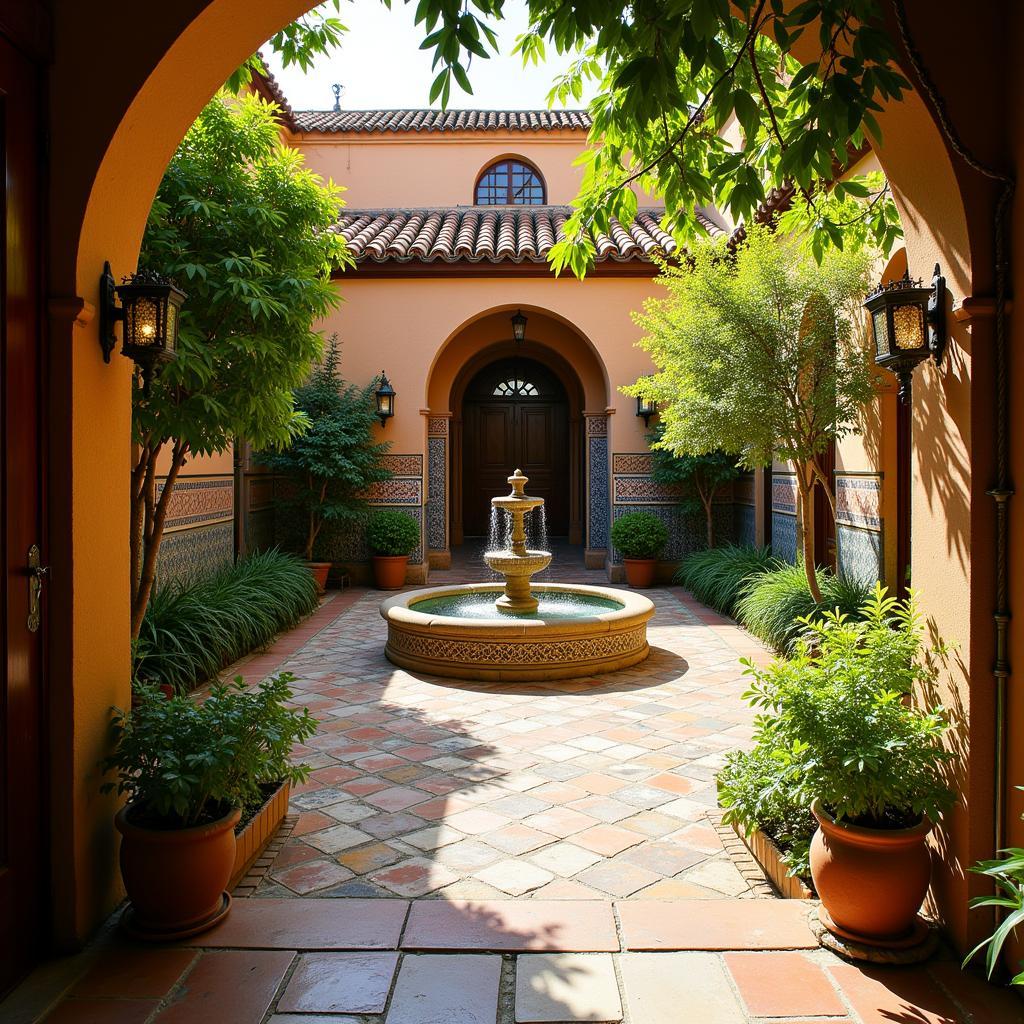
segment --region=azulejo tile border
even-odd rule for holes
[[[189,583],[210,575],[234,560],[234,527],[233,520],[179,531],[165,535],[158,558],[157,577],[162,584],[171,581]]]
[[[617,474],[634,474],[645,475],[651,473],[653,466],[653,457],[650,452],[636,453],[626,453],[618,452],[613,454],[612,461],[612,473]]]
[[[423,475],[423,456],[417,452],[412,454],[387,454],[382,457],[382,466],[396,477],[419,477]]]
[[[774,555],[792,564],[796,562],[797,544],[796,516],[773,508],[772,519],[771,547]]]
[[[427,545],[429,550],[444,550],[448,547],[447,538],[447,435],[437,435],[428,437],[428,487],[427,516]]]
[[[422,477],[395,477],[389,480],[380,481],[372,485],[366,493],[367,502],[373,506],[388,505],[418,506],[422,504]]]
[[[594,550],[606,549],[609,545],[610,511],[609,476],[609,453],[608,440],[605,433],[592,433],[589,427],[594,416],[587,419],[588,428],[587,449],[587,479],[588,483],[587,496],[587,547]]]
[[[427,430],[429,436],[448,436],[449,432],[449,417],[432,417],[428,417]]]
[[[881,506],[882,482],[879,475],[845,475],[837,474],[835,482],[836,496],[836,521],[846,525],[863,527],[877,531],[882,529]]]
[[[191,529],[201,525],[232,521],[234,513],[234,477],[221,475],[198,478],[178,478],[170,497],[165,529],[167,533]],[[162,493],[166,480],[157,480],[157,494]]]
[[[772,476],[772,483],[771,488],[773,513],[777,511],[791,515],[796,515],[797,499],[797,487],[795,474],[774,472]]]
[[[613,480],[613,503],[624,504],[677,504],[682,494],[682,487],[659,484],[651,479],[649,475],[614,475]]]
[[[871,585],[884,577],[884,539],[882,530],[862,529],[837,522],[836,536],[838,568],[842,574],[866,584]]]

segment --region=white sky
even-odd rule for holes
[[[414,26],[415,5],[395,0],[390,11],[378,0],[357,0],[343,3],[339,17],[349,30],[340,48],[329,57],[321,57],[307,76],[294,66],[285,71],[265,47],[270,66],[293,109],[332,109],[334,101],[331,85],[336,82],[342,84],[341,105],[344,110],[428,106],[429,89],[435,75],[431,68],[432,52],[418,49],[426,33],[423,25]],[[484,61],[475,57],[468,73],[475,93],[470,97],[453,84],[449,108],[520,109],[547,108],[546,97],[555,76],[563,71],[570,61],[549,53],[547,63],[523,68],[520,56],[509,55],[516,39],[527,27],[526,7],[522,0],[509,0],[505,5],[505,20],[497,25],[501,54]],[[583,105],[591,98],[587,92]]]

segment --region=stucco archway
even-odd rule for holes
[[[77,942],[118,897],[109,801],[97,798],[94,766],[106,739],[107,708],[127,701],[129,669],[127,560],[130,393],[127,362],[104,366],[89,305],[96,305],[98,276],[106,258],[119,274],[134,268],[146,215],[167,160],[199,109],[233,68],[269,35],[309,6],[308,0],[271,0],[255,6],[242,0],[186,0],[180,4],[120,9],[101,19],[86,5],[61,5],[49,74],[51,156],[49,226],[49,540],[53,577],[50,612],[49,671],[56,684],[51,702],[53,891],[57,935],[66,943]],[[992,771],[986,754],[967,761],[968,749],[991,750],[994,739],[992,695],[988,686],[967,687],[966,678],[987,679],[992,656],[989,583],[994,519],[984,490],[990,484],[992,441],[990,323],[969,312],[954,324],[952,354],[944,371],[925,370],[915,391],[915,415],[939,452],[951,451],[962,470],[953,482],[965,499],[965,519],[947,520],[943,488],[950,480],[938,457],[918,466],[914,576],[929,595],[927,608],[942,636],[959,640],[963,669],[946,695],[965,704],[961,780],[967,799],[952,820],[951,870],[941,884],[945,913],[961,941],[967,932],[963,867],[990,851]],[[941,260],[957,300],[991,292],[990,196],[950,155],[929,111],[915,94],[878,117],[886,136],[878,155],[894,187],[906,229],[910,265],[916,274]],[[953,88],[953,73],[988,84],[990,23],[957,19],[956,60],[949,60],[948,21],[921,0],[910,4],[918,46],[931,57],[955,122],[986,139],[992,120],[979,112],[974,90]],[[96,629],[95,609],[104,608],[104,629]],[[82,74],[81,54],[89,54],[89,74]]]

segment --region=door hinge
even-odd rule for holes
[[[45,578],[49,572],[49,567],[41,565],[41,553],[38,544],[32,544],[28,552],[28,559],[29,609],[27,619],[27,629],[34,634],[40,628],[41,620],[41,603],[43,586]]]

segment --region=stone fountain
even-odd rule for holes
[[[382,603],[380,613],[389,626],[385,654],[391,662],[406,669],[444,677],[506,682],[581,678],[626,668],[648,657],[647,622],[655,612],[651,600],[638,593],[599,586],[549,583],[531,584],[532,577],[550,565],[552,553],[528,548],[525,515],[543,506],[543,499],[525,494],[528,479],[518,468],[508,479],[512,492],[492,499],[492,506],[511,515],[509,548],[484,552],[484,560],[505,582],[428,588],[400,594]]]
[[[531,591],[530,582],[533,575],[544,570],[551,563],[552,555],[548,551],[528,549],[526,545],[525,515],[543,505],[543,499],[526,495],[524,491],[528,478],[517,468],[507,481],[513,489],[509,495],[492,498],[491,504],[495,509],[507,511],[511,518],[510,549],[484,553],[484,560],[491,569],[505,578],[504,594],[495,602],[498,611],[507,614],[518,614],[535,612],[540,604]]]

